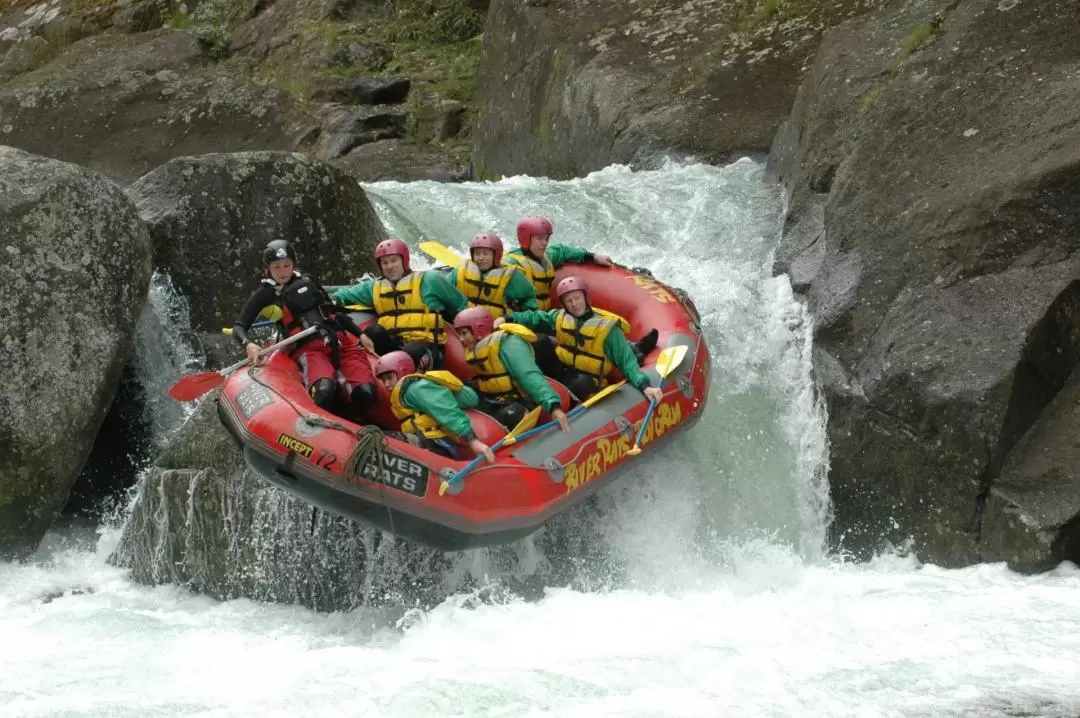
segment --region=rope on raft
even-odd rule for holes
[[[387,516],[390,533],[395,533],[393,514],[385,500],[386,486],[382,478],[383,456],[387,444],[385,435],[379,427],[374,425],[364,425],[354,432],[340,422],[326,419],[314,414],[307,414],[304,419],[309,423],[350,433],[355,437],[356,443],[344,466],[344,476],[348,479],[363,479],[376,482],[379,486]],[[313,531],[315,515],[313,511],[312,522]],[[365,475],[366,467],[370,467],[369,473]]]
[[[356,444],[345,464],[345,475],[350,478],[364,478],[371,479],[373,475],[364,476],[364,468],[370,464],[374,470],[374,477],[377,482],[383,463],[383,454],[386,447],[386,440],[381,429],[377,426],[371,425],[363,425],[355,434]]]

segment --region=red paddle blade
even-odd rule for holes
[[[212,371],[193,374],[180,378],[168,391],[170,396],[179,401],[191,401],[217,388],[223,384],[224,378],[219,372]]]

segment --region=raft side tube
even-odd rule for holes
[[[508,519],[476,521],[466,516],[432,509],[431,501],[418,502],[375,481],[363,480],[346,488],[342,479],[290,453],[283,455],[246,430],[227,402],[218,402],[218,416],[236,442],[242,446],[245,463],[261,478],[303,501],[330,513],[361,522],[438,550],[455,551],[505,544],[521,539],[540,528],[555,514],[584,500],[613,481],[635,462],[624,462],[556,502],[548,508],[528,515]],[[658,439],[652,446],[662,446],[693,425],[701,417],[698,412]],[[428,479],[426,497],[437,495],[438,474],[432,471]]]

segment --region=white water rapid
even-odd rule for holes
[[[555,220],[555,240],[581,244],[632,266],[648,266],[659,279],[688,290],[700,310],[714,361],[707,414],[695,429],[603,493],[595,517],[606,554],[622,566],[617,578],[589,590],[551,585],[537,601],[456,594],[434,609],[390,616],[377,608],[327,615],[300,608],[238,600],[220,603],[175,587],[145,588],[104,562],[118,537],[116,529],[54,531],[31,563],[0,565],[0,717],[245,716],[627,716],[1080,716],[1080,571],[1069,565],[1036,577],[1019,576],[996,564],[948,571],[894,555],[855,565],[827,557],[823,543],[829,513],[823,414],[811,391],[809,321],[784,278],[770,277],[779,220],[779,192],[762,183],[762,166],[745,159],[724,168],[692,165],[635,173],[617,166],[568,183],[521,177],[490,184],[378,183],[367,187],[388,227],[414,244],[423,235],[460,249],[478,231],[495,230],[512,246],[514,224],[522,214],[543,214]],[[477,575],[491,569],[485,551],[466,562]],[[536,554],[536,563],[559,560]]]

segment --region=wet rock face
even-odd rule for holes
[[[401,181],[420,181],[424,180],[457,182],[472,179],[469,163],[433,147],[409,145],[399,140],[382,140],[361,145],[351,150],[345,155],[334,160],[334,164],[356,177],[361,177],[368,181],[396,180]]]
[[[764,152],[781,122],[787,117],[805,65],[824,29],[877,4],[871,0],[843,0],[833,3],[773,3],[769,9],[741,0],[625,3],[570,0],[529,1],[493,0],[488,15],[478,79],[474,163],[479,177],[524,173],[562,177],[580,175],[614,163],[650,164],[666,153],[697,156],[707,161],[725,161],[734,153]]]
[[[386,234],[363,190],[355,180],[336,168],[298,153],[256,152],[178,158],[143,176],[128,191],[153,237],[156,265],[171,276],[178,290],[190,300],[192,328],[212,332],[231,325],[263,274],[261,252],[268,242],[284,238],[296,242],[301,270],[310,273],[323,284],[344,284],[372,268],[372,249]]]
[[[828,405],[835,544],[858,555],[911,540],[921,556],[938,563],[961,564],[979,560],[1010,560],[1016,568],[1037,569],[1079,555],[1080,478],[1065,447],[1075,441],[1075,409],[1056,396],[1071,384],[1080,354],[1080,109],[1080,46],[1075,41],[1076,8],[1070,3],[911,0],[851,21],[828,35],[772,148],[770,168],[792,195],[776,266],[804,293],[817,320],[815,364]],[[1049,494],[1063,503],[1047,511]]]
[[[136,483],[137,473],[144,466],[152,447],[151,427],[147,419],[145,390],[135,371],[134,361],[129,361],[123,368],[115,397],[101,425],[87,460],[72,487],[63,509],[64,515],[78,515],[96,520],[115,507],[112,502],[119,500],[123,492]]]
[[[218,421],[213,399],[208,397],[140,485],[134,507],[111,562],[132,569],[133,578],[145,584],[178,583],[219,599],[245,597],[258,600],[300,604],[321,611],[349,610],[361,605],[429,602],[442,575],[450,563],[448,556],[405,542],[352,521],[318,511],[252,476],[243,465],[240,453]]]
[[[278,89],[256,85],[230,67],[207,66],[198,41],[187,32],[160,30],[133,36],[98,35],[64,48],[63,54],[38,69],[14,77],[0,87],[0,141],[95,169],[125,184],[174,157],[214,151],[291,148],[293,133],[285,117],[288,100]]]
[[[0,457],[0,555],[4,560],[31,552],[64,502],[91,449],[95,437],[117,389],[123,365],[132,351],[135,325],[149,288],[151,247],[148,232],[122,190],[98,174],[76,166],[0,146],[0,307],[0,355],[4,356],[6,379],[0,386],[0,440],[6,449]]]

